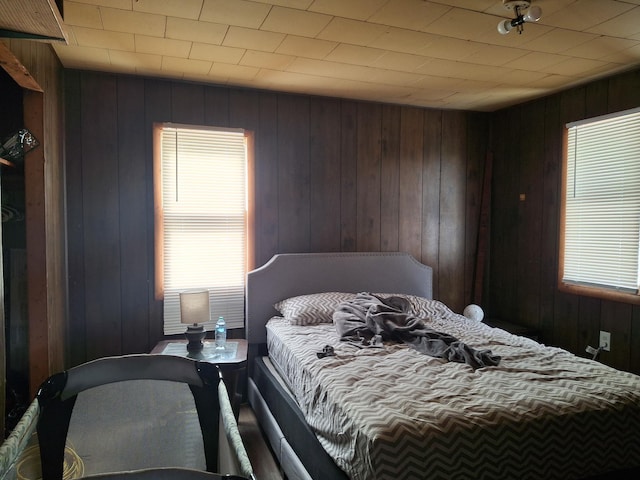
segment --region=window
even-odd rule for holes
[[[154,125],[154,179],[156,214],[156,296],[164,300],[164,334],[184,333],[186,327],[180,323],[179,293],[184,290],[205,289],[210,290],[211,320],[204,328],[212,329],[216,318],[223,315],[229,328],[244,328],[244,294],[245,276],[249,265],[248,246],[248,157],[248,141],[251,137],[243,130],[164,124]]]
[[[619,113],[568,124],[565,170],[563,232],[563,249],[561,257],[561,286],[566,290],[583,294],[614,298],[619,300],[637,302],[639,283],[640,189],[640,108]]]

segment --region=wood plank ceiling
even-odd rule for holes
[[[66,42],[65,29],[56,1],[52,0],[3,0],[0,4],[0,37],[25,38],[46,41],[57,41]]]

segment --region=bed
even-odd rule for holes
[[[640,468],[640,377],[489,326],[451,311],[446,305],[432,299],[432,270],[405,253],[319,253],[278,255],[248,275],[246,313],[249,359],[248,400],[287,479],[430,479],[451,478],[506,479],[637,478]],[[396,318],[420,319],[420,328],[451,339],[446,345],[465,349],[488,363],[475,363],[467,357],[441,355],[420,348],[421,344],[385,334],[368,336],[340,335],[342,314],[358,313],[364,303],[367,323],[375,310],[388,325],[388,311],[400,312]]]

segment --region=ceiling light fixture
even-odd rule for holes
[[[503,5],[506,9],[515,11],[516,19],[500,21],[497,27],[499,33],[503,35],[507,34],[515,27],[520,35],[523,30],[523,24],[526,22],[536,22],[542,17],[542,9],[537,6],[530,6],[532,1],[526,0],[503,0]],[[522,13],[524,9],[528,9],[526,13]]]

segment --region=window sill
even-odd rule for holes
[[[640,296],[636,294],[620,292],[601,288],[577,285],[560,282],[559,287],[559,291],[572,294],[597,298],[625,303],[636,304],[640,304]]]

